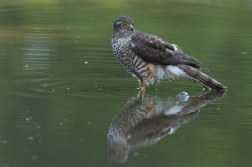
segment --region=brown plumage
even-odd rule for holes
[[[161,79],[165,77],[170,78],[178,77],[182,77],[190,80],[197,83],[201,83],[217,90],[225,91],[227,87],[222,84],[209,76],[200,71],[200,62],[194,58],[183,53],[182,49],[175,44],[171,44],[156,36],[135,30],[133,27],[134,24],[132,19],[127,16],[123,16],[115,20],[113,30],[112,46],[115,57],[119,60],[129,73],[138,79],[140,87],[143,89],[150,84],[157,83]]]

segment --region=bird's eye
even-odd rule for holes
[[[123,28],[123,29],[127,27],[127,25],[125,24],[121,24],[121,28]]]

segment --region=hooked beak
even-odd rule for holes
[[[129,29],[130,31],[134,31],[134,28],[132,24],[129,24]]]

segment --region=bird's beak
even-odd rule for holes
[[[134,28],[132,24],[129,24],[129,30],[134,31]]]

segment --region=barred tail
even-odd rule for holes
[[[188,65],[180,65],[182,64],[178,65],[179,68],[183,70],[186,74],[190,76],[192,78],[188,78],[191,79],[193,81],[199,81],[204,84],[214,89],[221,91],[225,91],[227,88],[227,87],[216,80],[207,75],[200,71]]]

